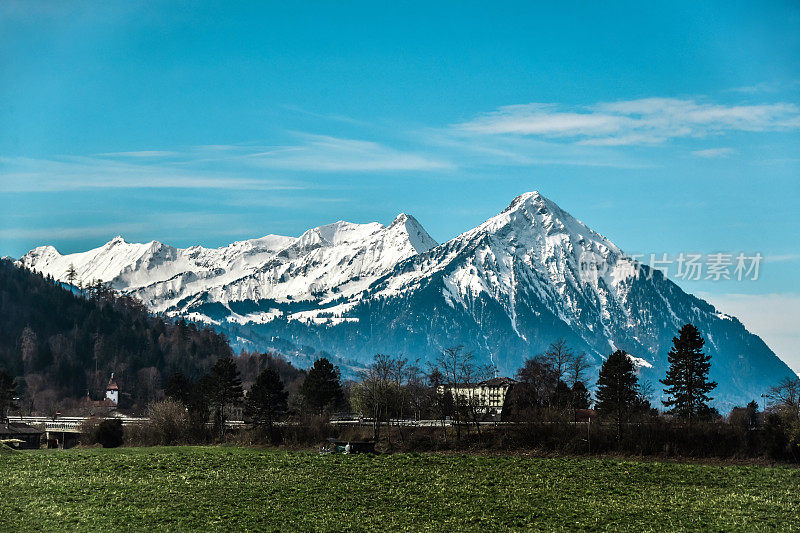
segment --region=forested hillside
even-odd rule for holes
[[[139,302],[127,296],[120,296],[103,286],[95,286],[77,295],[57,281],[15,266],[10,260],[0,260],[0,369],[5,369],[17,379],[25,408],[42,412],[65,397],[80,398],[90,391],[92,396],[101,395],[112,371],[122,391],[121,404],[145,404],[158,394],[165,380],[176,371],[193,378],[199,377],[220,357],[231,356],[231,348],[223,335],[181,320],[173,323],[149,314]]]

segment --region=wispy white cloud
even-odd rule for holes
[[[735,150],[731,148],[712,148],[710,149],[696,150],[691,152],[692,155],[696,157],[711,159],[718,158],[724,158],[734,154]]]
[[[132,158],[149,158],[170,157],[179,155],[179,153],[172,151],[150,150],[145,150],[143,151],[113,152],[97,154],[98,156]]]
[[[487,113],[469,122],[458,125],[457,128],[470,132],[486,134],[507,134],[557,136],[568,136],[587,135],[596,136],[612,134],[621,130],[629,119],[625,117],[586,111],[578,112],[561,111],[558,104],[531,103],[529,104],[504,106],[493,112]]]
[[[291,140],[280,145],[226,144],[195,146],[179,150],[148,150],[109,152],[88,157],[54,157],[47,159],[0,157],[0,192],[32,192],[95,189],[152,189],[161,188],[267,190],[300,189],[311,186],[301,173],[342,173],[437,172],[445,180],[456,175],[452,171],[484,167],[566,165],[630,168],[642,168],[653,164],[632,151],[618,150],[614,146],[651,145],[678,138],[696,138],[727,133],[800,130],[800,106],[790,103],[747,105],[723,105],[698,99],[648,98],[580,106],[538,103],[506,106],[453,126],[394,131],[382,137],[393,141],[287,132]],[[732,148],[709,148],[691,151],[692,156],[710,159],[733,155]]]
[[[570,107],[554,104],[537,103],[506,106],[479,116],[472,120],[453,126],[454,131],[490,136],[501,135],[533,136],[597,146],[657,144],[675,138],[715,135],[736,131],[761,131],[792,130],[800,128],[800,107],[791,103],[751,105],[724,105],[688,99],[666,98],[647,98],[635,100],[600,103],[588,106]]]
[[[290,182],[244,177],[240,177],[233,173],[203,170],[192,170],[171,165],[122,161],[93,157],[64,157],[56,159],[39,159],[19,157],[0,157],[3,169],[0,173],[0,192],[46,192],[93,189],[158,189],[175,188],[198,189],[226,189],[231,188],[255,190],[273,190],[296,189],[301,187]]]
[[[69,227],[23,228],[6,228],[0,229],[0,240],[15,240],[20,239],[41,241],[59,239],[80,239],[110,236],[126,233],[139,232],[149,228],[145,223],[121,223],[119,224],[104,224],[92,226]]]
[[[774,93],[800,88],[800,80],[795,80],[791,81],[782,81],[762,82],[757,84],[732,88],[727,90],[727,92],[733,92],[745,94]]]
[[[769,263],[782,262],[792,262],[800,260],[800,254],[778,254],[776,255],[768,255],[764,257],[764,261]]]
[[[736,317],[752,332],[760,336],[774,352],[796,372],[800,372],[800,331],[797,327],[797,318],[800,314],[800,295],[791,293],[755,295],[745,294],[719,294],[699,293],[698,295],[711,303],[722,312]]]
[[[453,169],[454,165],[448,161],[414,152],[395,149],[376,142],[308,134],[297,134],[302,142],[296,145],[274,147],[263,152],[253,153],[248,156],[252,161],[261,166],[286,170],[330,172],[427,171]]]
[[[263,169],[292,172],[369,172],[446,170],[456,168],[449,161],[413,151],[396,149],[377,142],[307,134],[293,134],[299,142],[284,146],[242,145],[209,145],[193,147],[181,152],[160,150],[106,153],[93,156],[66,156],[43,159],[19,157],[0,157],[0,192],[37,192],[94,189],[151,189],[158,188],[276,190],[307,188],[295,178],[272,179],[264,176]]]
[[[449,129],[432,129],[419,132],[416,136],[428,144],[451,153],[453,159],[458,160],[462,167],[495,166],[549,166],[554,165],[629,168],[642,168],[649,165],[618,151],[612,151],[604,147],[586,146],[535,137],[516,135],[483,135]]]

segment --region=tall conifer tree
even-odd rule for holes
[[[710,408],[706,403],[714,399],[707,394],[716,387],[717,383],[708,379],[711,357],[702,351],[705,342],[696,327],[690,324],[686,324],[680,330],[678,336],[673,338],[673,346],[668,355],[668,360],[670,367],[664,380],[660,380],[666,387],[664,391],[668,398],[662,402],[664,406],[671,409],[671,413],[691,421],[710,412]]]
[[[277,416],[282,412],[286,411],[288,394],[279,375],[273,368],[268,366],[258,376],[255,382],[247,394],[244,412],[251,419],[254,426],[266,427],[272,440],[276,440],[273,426]]]
[[[601,415],[611,417],[617,421],[618,439],[621,435],[622,425],[633,409],[637,399],[638,381],[633,363],[624,350],[617,350],[604,361],[599,374],[597,397],[597,409]]]
[[[232,358],[221,358],[212,367],[210,373],[203,378],[200,385],[205,391],[209,402],[213,410],[215,429],[219,436],[224,436],[226,417],[225,408],[238,406],[241,402],[243,397],[243,392],[240,375]]]
[[[334,409],[344,404],[344,395],[341,387],[339,370],[327,358],[322,358],[315,361],[308,373],[300,389],[304,410],[314,414],[320,414],[327,409]]]

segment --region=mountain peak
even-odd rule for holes
[[[410,243],[417,253],[422,253],[438,245],[438,244],[427,232],[418,220],[414,217],[405,213],[400,213],[392,222],[387,229],[401,228],[408,237]]]
[[[517,195],[504,210],[467,233],[471,234],[477,231],[493,233],[501,231],[505,228],[513,228],[518,231],[527,232],[534,228],[549,234],[560,233],[566,233],[577,225],[581,227],[577,232],[590,231],[579,222],[553,202],[542,195],[537,190]]]
[[[579,239],[583,238],[592,241],[602,242],[604,246],[611,248],[621,253],[619,249],[604,236],[594,231],[567,212],[554,202],[542,195],[537,190],[518,195],[505,210],[485,222],[479,227],[491,231],[495,231],[510,224],[518,228],[523,227],[536,227],[540,228],[550,235],[557,234],[570,234]]]
[[[401,213],[396,216],[392,222],[389,227],[401,224],[406,222],[409,218],[413,220],[413,217],[405,213]]]
[[[538,190],[534,190],[532,191],[526,192],[519,195],[512,200],[512,205],[517,202],[525,201],[531,199],[540,199],[538,198],[544,199],[544,196],[540,194]]]
[[[390,228],[402,225],[409,226],[416,228],[422,228],[421,223],[412,215],[404,213],[401,213],[396,216],[392,222],[388,227]]]
[[[111,240],[107,243],[107,246],[113,246],[119,244],[128,244],[125,240],[121,235],[117,235]]]
[[[544,208],[546,209],[562,211],[556,204],[541,194],[537,191],[531,191],[516,196],[505,210],[501,213],[505,213],[527,208],[529,209],[533,207],[537,210]]]

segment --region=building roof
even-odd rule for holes
[[[118,390],[118,387],[114,379],[114,374],[112,373],[106,390]]]
[[[0,423],[0,437],[4,437],[23,434],[42,434],[42,431],[26,424],[20,423],[12,423]]]
[[[492,387],[509,386],[517,382],[517,381],[507,377],[496,377],[491,379],[484,381],[478,384],[482,386]]]
[[[491,387],[496,387],[509,386],[513,384],[517,383],[517,381],[511,378],[505,377],[497,377],[482,381],[476,384],[470,383],[459,383],[453,386],[455,388],[460,388]]]

